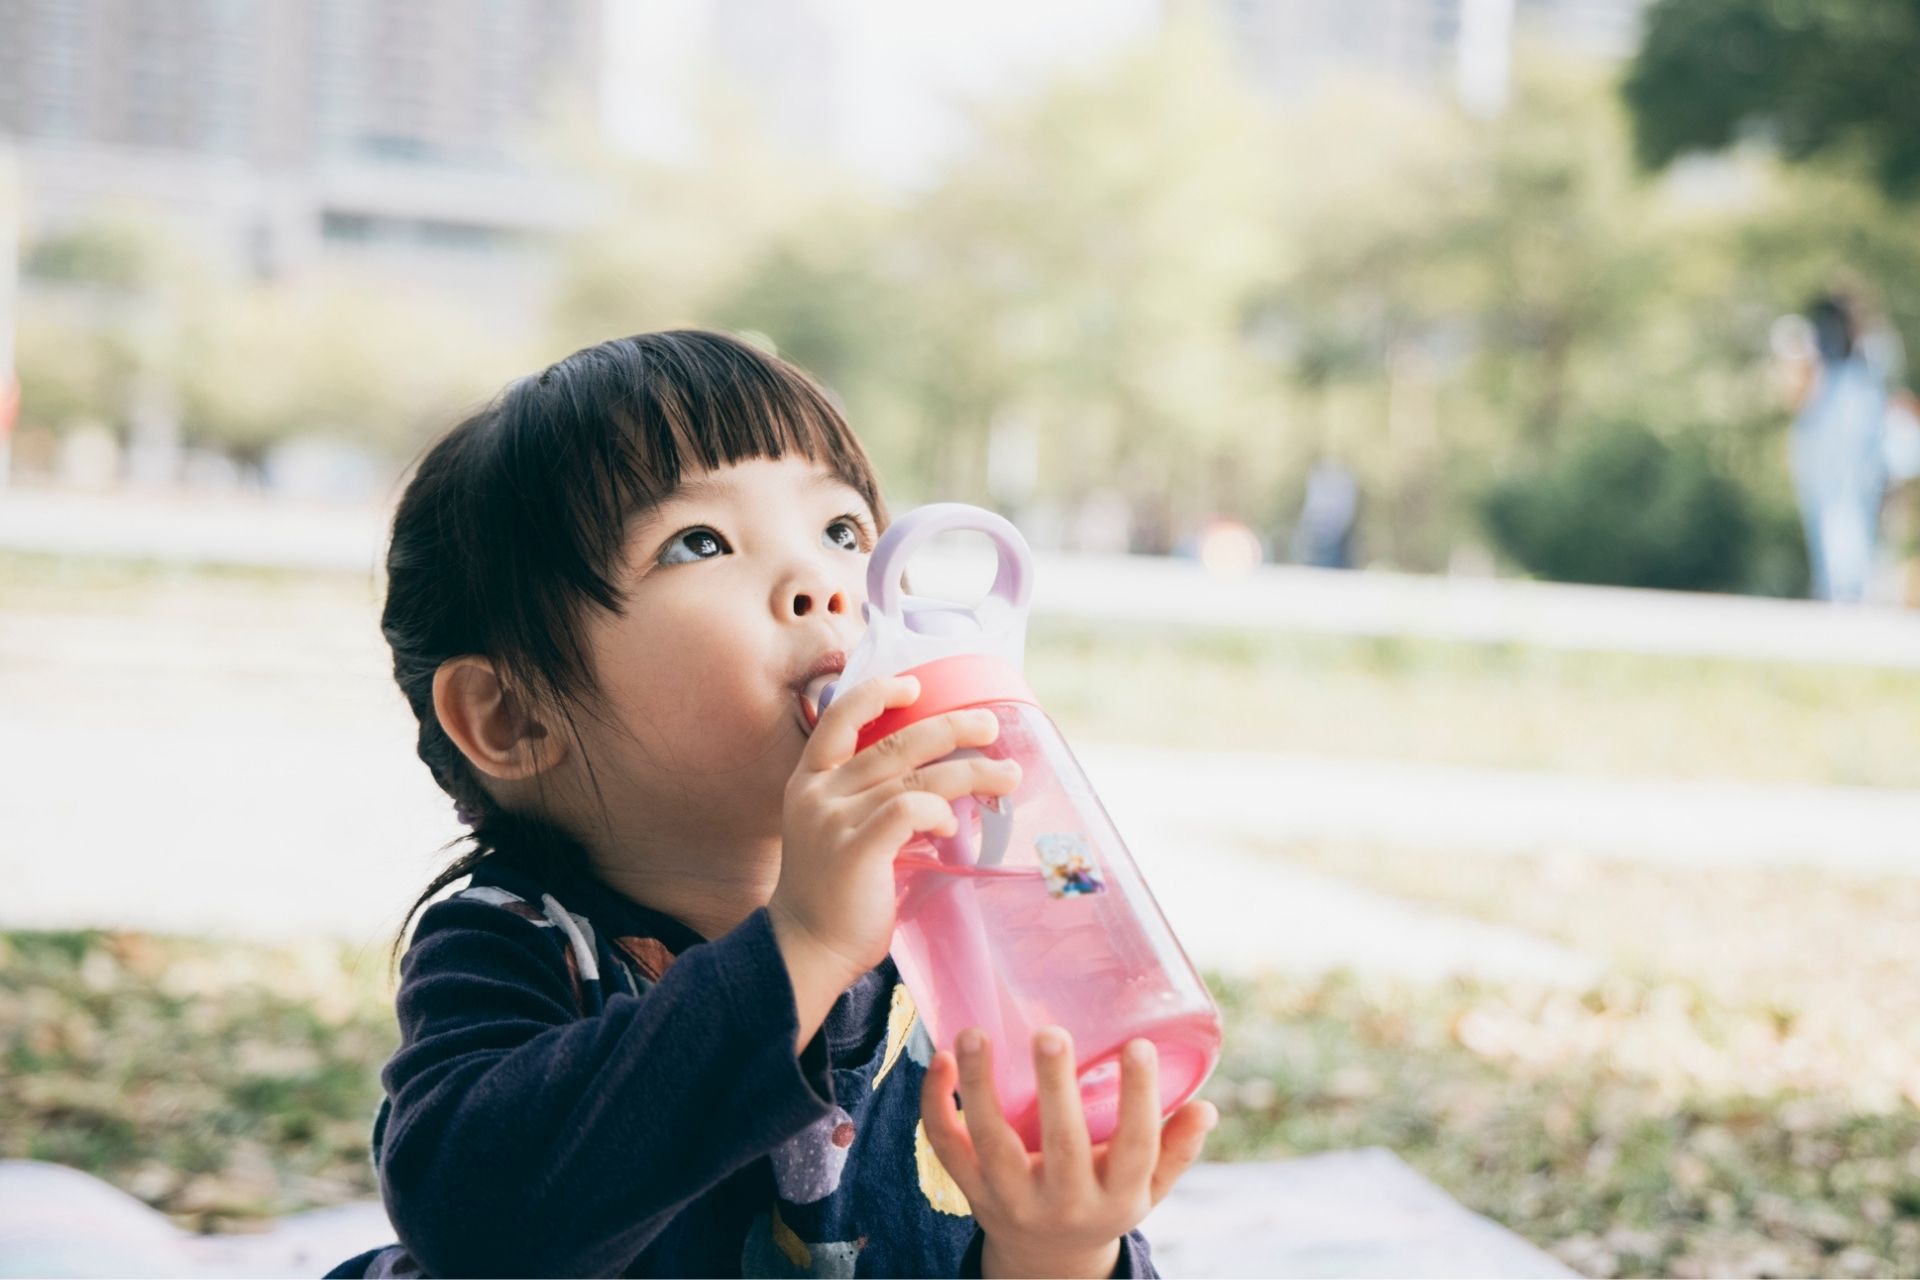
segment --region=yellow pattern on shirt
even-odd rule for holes
[[[893,989],[888,1017],[886,1048],[882,1063],[873,1080],[872,1087],[876,1089],[892,1068],[904,1049],[917,1017],[917,1007],[904,982],[896,982]]]

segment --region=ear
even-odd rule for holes
[[[454,744],[481,773],[499,780],[521,780],[552,767],[565,757],[565,738],[529,714],[524,700],[502,684],[492,663],[482,656],[470,655],[447,660],[436,670],[432,690],[436,717]]]

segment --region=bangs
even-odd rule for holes
[[[733,339],[714,344],[695,331],[651,354],[633,396],[618,403],[612,417],[623,447],[614,461],[611,482],[621,496],[626,520],[648,512],[672,495],[686,473],[710,471],[754,458],[778,459],[794,452],[825,467],[858,492],[878,511],[879,497],[869,461],[840,414],[817,385],[800,371]]]
[[[835,406],[805,372],[728,334],[680,329],[616,339],[580,351],[512,387],[502,404],[497,442],[506,454],[496,475],[510,476],[528,507],[526,524],[550,529],[547,565],[567,591],[619,613],[625,601],[619,583],[629,527],[676,492],[682,477],[756,458],[778,459],[794,452],[823,466],[864,497],[881,532],[889,521],[869,457]]]

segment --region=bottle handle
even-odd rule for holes
[[[928,614],[972,613],[981,631],[1002,631],[1007,621],[1023,613],[1031,597],[1032,579],[1026,541],[1012,523],[991,510],[965,503],[949,502],[924,505],[904,514],[889,527],[868,566],[869,610],[897,620],[913,631],[935,633],[946,630]],[[982,532],[994,543],[998,559],[995,578],[986,596],[974,607],[935,604],[910,607],[901,580],[914,553],[935,536],[955,529]]]
[[[895,674],[949,656],[972,653],[997,655],[1017,668],[1023,666],[1027,611],[1033,584],[1030,552],[1023,536],[1009,520],[990,510],[967,503],[931,503],[903,514],[890,525],[875,548],[867,566],[868,598],[862,609],[868,632],[839,679],[824,687],[818,706],[823,713],[843,688],[870,678]],[[931,538],[953,530],[977,531],[989,537],[997,553],[996,577],[986,596],[975,606],[905,593],[901,581],[911,557]]]

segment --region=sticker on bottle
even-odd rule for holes
[[[1037,837],[1035,843],[1040,859],[1047,891],[1051,897],[1104,893],[1106,888],[1084,836],[1075,832],[1043,834]]]

